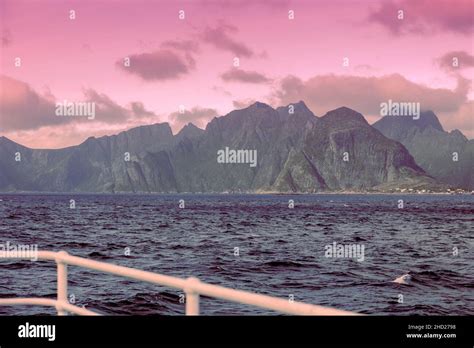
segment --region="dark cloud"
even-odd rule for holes
[[[411,33],[428,34],[437,30],[445,30],[465,34],[471,34],[474,28],[473,13],[473,5],[472,0],[411,0],[388,0],[379,3],[379,6],[369,15],[369,19],[384,26],[391,32],[395,34]],[[397,17],[399,9],[404,11],[404,19],[400,21]]]
[[[92,89],[87,89],[83,91],[86,101],[95,103],[95,119],[99,122],[107,123],[111,124],[116,123],[122,123],[126,121],[130,116],[130,111],[126,109],[114,102],[111,98],[104,94],[99,93]]]
[[[224,88],[220,86],[214,86],[213,85],[212,90],[218,92],[218,93],[222,93],[223,95],[231,97],[232,95],[233,94],[229,92],[229,91]]]
[[[130,60],[130,67],[124,66],[124,62],[122,58],[116,62],[116,66],[125,71],[131,74],[134,74],[147,81],[168,80],[177,79],[184,75],[188,74],[195,66],[195,59],[189,54],[180,53],[175,50],[161,49],[151,53],[136,54],[129,56]]]
[[[12,41],[12,36],[10,30],[6,29],[2,32],[1,39],[1,43],[2,47],[6,47],[10,46],[10,45]]]
[[[64,118],[55,116],[55,101],[48,96],[41,95],[32,89],[28,84],[1,74],[0,79],[1,90],[0,88],[0,130],[4,132],[15,130],[27,130],[36,129],[42,126],[62,124],[68,122]]]
[[[453,51],[447,53],[440,57],[436,60],[440,67],[448,71],[454,71],[471,67],[474,67],[474,56],[464,51]],[[457,58],[458,63],[457,67],[453,66],[453,58]]]
[[[120,124],[138,119],[147,118],[151,119],[157,117],[154,113],[145,109],[144,105],[140,102],[133,102],[127,107],[122,107],[106,95],[98,92],[92,89],[87,89],[83,90],[84,96],[84,100],[68,100],[68,102],[91,102],[95,103],[95,116],[93,120],[83,117],[62,117],[56,116],[56,102],[63,103],[64,100],[57,99],[49,92],[43,95],[41,95],[31,88],[28,84],[1,74],[0,79],[1,90],[0,99],[0,130],[4,132],[33,130],[48,126],[60,126],[68,124],[77,124],[87,122],[99,122],[105,124]]]
[[[169,40],[162,43],[160,47],[167,48],[171,48],[177,50],[181,50],[187,52],[198,52],[199,50],[199,46],[198,42],[190,40]]]
[[[231,35],[237,33],[238,29],[233,26],[225,24],[221,24],[214,28],[207,27],[204,31],[202,37],[204,41],[214,46],[219,49],[232,52],[239,57],[252,57],[254,53],[247,45],[232,38]]]
[[[236,68],[229,70],[221,75],[222,79],[227,82],[240,82],[245,83],[262,84],[271,82],[272,80],[264,75],[255,71],[248,71],[240,69]]]
[[[154,117],[156,116],[153,112],[146,110],[142,102],[132,102],[131,104],[130,102],[131,111],[133,112],[133,116],[138,117],[136,118],[147,117]]]
[[[86,89],[84,92],[85,100],[89,102],[94,102],[96,106],[96,115],[95,119],[99,122],[110,124],[116,124],[125,123],[129,121],[145,118],[154,119],[159,117],[151,111],[147,110],[142,102],[136,101],[132,102],[125,107],[121,106],[106,95],[98,92],[92,89]]]

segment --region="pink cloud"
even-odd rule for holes
[[[194,107],[190,110],[185,110],[183,113],[177,112],[170,114],[169,119],[171,123],[172,129],[176,132],[180,130],[184,126],[189,123],[193,123],[195,125],[200,128],[205,128],[206,124],[214,117],[217,116],[217,112],[215,109],[209,108]]]
[[[0,123],[2,132],[25,131],[39,129],[43,127],[60,127],[67,124],[76,124],[93,122],[98,123],[102,126],[106,124],[124,124],[133,120],[147,119],[148,120],[155,120],[159,117],[145,108],[142,102],[135,101],[124,107],[120,105],[107,96],[92,89],[83,89],[84,96],[82,101],[75,101],[71,100],[67,102],[91,102],[95,104],[95,116],[93,121],[85,117],[60,117],[56,116],[56,102],[63,102],[63,100],[57,100],[49,91],[43,95],[41,95],[24,82],[2,75],[0,78],[1,89],[0,102]]]
[[[12,40],[12,36],[10,30],[6,29],[2,31],[1,38],[1,43],[2,47],[6,47],[11,45]]]
[[[0,126],[2,131],[7,131],[19,129],[36,129],[45,125],[52,125],[61,124],[67,122],[64,118],[57,117],[55,114],[55,103],[51,96],[39,94],[31,88],[28,84],[1,74],[0,79],[1,90],[0,99]]]
[[[462,130],[462,133],[469,138],[472,139],[474,138],[474,101],[470,100],[460,106],[457,112],[451,113],[441,113],[442,122],[446,119],[447,128],[451,130],[456,129]]]
[[[466,129],[472,128],[473,119],[472,110],[472,102],[467,97],[470,87],[470,81],[459,76],[457,87],[452,90],[445,88],[432,88],[425,85],[412,82],[398,74],[389,75],[378,77],[367,77],[331,74],[312,77],[305,81],[293,76],[289,76],[283,79],[274,95],[272,103],[278,105],[285,105],[302,99],[316,115],[323,115],[328,111],[342,106],[346,106],[364,114],[372,120],[376,120],[380,114],[380,103],[390,100],[405,102],[419,102],[422,110],[431,110],[442,116],[440,122],[448,129],[455,127]]]
[[[263,7],[267,10],[280,10],[288,7],[291,2],[290,0],[235,0],[222,1],[210,0],[200,0],[199,2],[201,6],[206,7],[210,7],[215,8],[216,6],[223,8],[227,10],[239,10],[243,9],[247,10],[248,7]]]
[[[199,50],[199,46],[198,42],[190,40],[169,40],[162,43],[160,47],[166,48],[170,48],[187,52],[198,52]]]
[[[430,33],[434,31],[445,30],[464,34],[468,34],[472,33],[474,27],[473,14],[473,5],[472,0],[458,0],[454,1],[450,0],[392,0],[381,2],[379,7],[369,14],[369,19],[384,26],[395,34],[410,33]],[[404,18],[399,20],[398,16],[398,10],[404,11]]]
[[[107,133],[113,134],[120,131],[120,130],[109,132],[103,128],[99,129],[94,129],[81,127],[79,124],[67,124],[59,126],[45,126],[35,130],[25,130],[3,133],[6,137],[27,147],[41,149],[49,149],[62,148],[79,144],[91,136],[101,136],[109,134]]]
[[[237,41],[229,35],[238,32],[237,28],[233,26],[225,24],[221,24],[214,28],[207,27],[204,31],[203,36],[204,41],[211,44],[217,48],[224,50],[229,51],[240,57],[251,57],[255,54],[248,46],[243,43]]]
[[[132,102],[125,107],[122,106],[103,93],[99,93],[91,88],[84,90],[85,101],[92,102],[96,104],[96,115],[95,119],[97,122],[109,124],[124,123],[132,119],[149,118],[156,118],[157,116],[153,112],[146,110],[142,102]]]
[[[252,83],[259,84],[271,82],[271,79],[262,74],[255,71],[248,71],[240,69],[234,68],[227,71],[221,75],[222,79],[227,82],[233,82]]]
[[[238,109],[242,109],[247,107],[255,103],[256,101],[256,100],[249,98],[248,99],[236,100],[232,101],[234,108]]]

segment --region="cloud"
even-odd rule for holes
[[[72,123],[70,124],[51,126],[45,126],[35,130],[25,130],[8,132],[4,133],[6,137],[25,146],[32,148],[51,149],[55,149],[62,148],[79,144],[91,136],[97,137],[115,134],[127,129],[122,124],[120,128],[103,128],[92,128],[84,124]]]
[[[2,47],[7,47],[11,45],[12,40],[12,36],[10,30],[6,29],[7,30],[3,31],[1,38],[1,43]]]
[[[378,71],[378,69],[371,65],[367,64],[359,64],[354,67],[354,69],[356,72],[367,73],[365,74],[376,72],[374,71]]]
[[[1,74],[0,79],[0,84],[2,87],[0,97],[0,129],[4,132],[22,131],[35,130],[44,127],[61,127],[67,124],[90,124],[87,122],[95,122],[112,125],[128,123],[144,119],[156,121],[157,116],[152,112],[145,109],[144,105],[140,102],[132,102],[124,108],[106,95],[98,92],[92,89],[87,89],[83,90],[84,98],[78,101],[68,100],[68,102],[91,102],[95,103],[95,116],[94,120],[90,120],[86,117],[60,117],[56,116],[56,101],[61,103],[64,101],[54,97],[49,91],[43,95],[41,95],[31,88],[28,84]]]
[[[389,0],[380,3],[377,9],[371,12],[369,16],[369,20],[381,24],[394,34],[414,33],[427,34],[440,30],[445,30],[457,33],[470,34],[474,28],[472,0],[457,0],[454,2],[451,0]],[[397,17],[399,9],[404,11],[404,19],[401,20]]]
[[[239,57],[251,57],[255,54],[248,46],[243,43],[236,41],[229,35],[234,34],[239,30],[234,26],[225,24],[221,24],[214,28],[207,27],[204,31],[202,35],[203,40],[219,49],[232,52],[234,54]]]
[[[82,48],[85,52],[92,53],[93,51],[93,50],[90,44],[86,43],[84,43],[82,44]]]
[[[271,82],[272,80],[264,75],[255,71],[248,71],[234,68],[227,71],[221,75],[222,79],[227,82],[237,82],[248,83],[259,84]]]
[[[173,130],[177,131],[190,122],[200,128],[204,128],[209,121],[214,117],[218,115],[217,110],[210,108],[206,108],[194,107],[190,110],[186,110],[182,113],[178,112],[175,112],[169,115],[169,119],[172,126]]]
[[[342,106],[346,106],[356,110],[367,116],[380,116],[380,103],[388,101],[419,102],[422,110],[432,110],[439,115],[443,115],[441,122],[448,130],[456,125],[462,130],[472,126],[473,115],[466,111],[466,104],[472,103],[466,98],[470,88],[470,81],[459,76],[457,87],[452,90],[444,88],[433,88],[412,82],[398,74],[376,77],[369,77],[338,75],[318,75],[307,80],[302,80],[294,76],[289,76],[280,81],[280,85],[274,93],[273,103],[280,105],[286,105],[297,100],[303,100],[316,115],[323,115],[328,111]]]
[[[142,102],[135,101],[124,107],[114,101],[109,97],[92,89],[84,90],[85,101],[94,102],[96,106],[96,121],[109,124],[125,123],[133,119],[141,119],[146,118],[153,119],[159,117],[151,111],[146,110]]]
[[[160,49],[150,53],[134,54],[130,56],[130,66],[128,67],[124,65],[124,61],[122,58],[116,62],[116,66],[122,70],[132,74],[134,74],[146,81],[173,80],[187,74],[195,68],[195,61],[191,54],[179,52],[177,50],[165,49]]]
[[[132,74],[138,75],[142,79],[147,81],[160,80],[168,80],[177,79],[193,70],[197,64],[193,55],[199,51],[199,42],[191,40],[169,40],[161,43],[159,49],[149,53],[134,54],[128,57],[130,60],[130,66],[125,66],[122,58],[115,63],[119,68]]]
[[[447,71],[451,71],[459,70],[467,68],[474,67],[474,56],[464,51],[452,51],[445,54],[437,59],[436,60],[440,67]],[[453,66],[453,58],[457,58],[458,66]]]
[[[160,47],[166,48],[170,48],[187,52],[198,52],[199,50],[199,46],[198,42],[190,40],[169,40],[162,43]]]
[[[474,101],[470,100],[463,104],[462,104],[457,112],[451,114],[449,113],[441,113],[442,119],[449,119],[449,125],[448,129],[458,129],[462,131],[467,138],[474,139]]]
[[[146,110],[143,103],[141,102],[133,102],[131,103],[130,104],[131,110],[135,118],[150,117],[154,117],[156,116],[153,112]]]
[[[213,86],[211,89],[216,92],[221,93],[223,95],[230,97],[232,96],[232,93],[231,93],[227,90],[224,88],[220,86]]]
[[[54,125],[66,123],[65,118],[55,116],[55,101],[51,96],[39,94],[31,88],[28,84],[4,75],[0,75],[0,83],[1,87],[0,96],[0,130],[7,131],[22,129],[36,129],[45,125]]]
[[[246,10],[250,7],[262,7],[267,10],[271,10],[278,11],[282,9],[286,9],[291,4],[290,0],[234,0],[223,1],[209,0],[199,0],[199,6],[209,6],[215,9],[216,6],[227,10]]]
[[[94,102],[96,106],[96,121],[109,124],[119,124],[128,123],[145,119],[155,122],[158,117],[154,112],[145,109],[145,107],[142,102],[134,101],[123,107],[104,94],[91,89],[84,90],[85,101]]]
[[[242,109],[247,107],[255,103],[256,101],[256,100],[248,98],[249,99],[235,100],[232,102],[234,107],[237,109]]]
[[[85,89],[83,92],[85,96],[86,101],[95,103],[96,113],[95,119],[100,122],[107,123],[121,123],[129,118],[129,111],[119,105],[107,96],[107,95],[99,93],[92,89]]]

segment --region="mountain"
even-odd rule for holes
[[[417,165],[406,149],[400,144],[388,139],[368,124],[362,115],[346,107],[342,107],[329,112],[318,120],[320,121],[306,133],[301,149],[293,151],[282,174],[286,179],[282,187],[291,187],[298,191],[302,188],[306,191],[311,191],[311,187],[315,186],[321,189],[338,190],[368,190],[387,185],[417,187],[433,183]],[[303,173],[305,180],[298,179]],[[346,153],[347,161],[343,160]],[[310,172],[312,181],[309,176]]]
[[[188,124],[184,126],[176,136],[176,139],[178,142],[185,138],[189,139],[193,139],[198,137],[202,135],[205,131],[197,127],[193,124],[192,123],[188,123]]]
[[[113,136],[90,138],[79,145],[57,150],[34,150],[15,143],[4,137],[0,138],[0,191],[98,192],[309,192],[332,191],[392,191],[399,188],[439,190],[443,188],[419,166],[403,145],[386,137],[368,123],[360,113],[345,107],[333,110],[318,118],[301,102],[274,109],[268,105],[258,102],[244,109],[235,110],[224,116],[213,118],[203,131],[190,123],[174,136],[168,123],[137,127]],[[242,163],[231,163],[234,149],[241,157]],[[21,161],[15,161],[15,153],[21,153]]]
[[[458,130],[454,130],[450,132],[445,131],[441,125],[436,115],[431,111],[421,112],[418,120],[403,116],[386,116],[372,125],[387,137],[400,142],[406,147],[413,156],[418,164],[428,173],[440,181],[455,187],[458,187],[469,190],[474,190],[474,140],[469,140]],[[456,157],[457,152],[457,161],[455,161]]]
[[[66,192],[74,191],[81,192],[112,192],[116,190],[131,191],[135,190],[133,183],[140,172],[130,168],[129,164],[140,154],[149,151],[155,152],[171,147],[174,139],[171,129],[168,124],[156,124],[134,128],[116,135],[97,138],[91,137],[80,145],[56,150],[33,150],[15,143],[4,137],[0,138],[0,164],[1,168],[0,181],[0,191],[43,191]],[[124,161],[126,152],[130,153],[131,162]],[[21,161],[15,161],[15,153],[21,154]]]

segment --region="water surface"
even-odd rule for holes
[[[474,314],[474,257],[473,246],[474,196],[466,195],[160,195],[31,194],[11,195],[2,194],[0,198],[0,243],[37,244],[41,250],[65,250],[74,255],[180,277],[195,276],[206,282],[286,298],[293,296],[295,300],[370,314],[446,314],[451,315]],[[179,302],[181,291],[148,284],[69,266],[69,293],[74,295],[77,304],[102,313],[117,314],[183,314],[185,305]],[[0,297],[32,296],[54,298],[56,294],[56,271],[54,262],[5,261],[0,261]],[[203,298],[200,311],[205,314],[273,314],[268,311],[208,298]],[[364,245],[364,261],[347,258],[326,258],[324,246],[334,243]],[[35,307],[0,307],[0,314],[54,314],[54,309]],[[391,281],[409,271],[413,279],[408,285],[396,284]],[[76,209],[70,209],[70,199],[76,199]],[[404,200],[404,209],[398,209],[398,199]],[[294,210],[288,207],[288,200],[295,200]],[[178,208],[181,198],[185,204],[185,209]],[[459,250],[459,256],[453,256],[453,247]],[[125,248],[130,248],[130,256],[125,256]],[[401,293],[404,303],[398,302]]]

